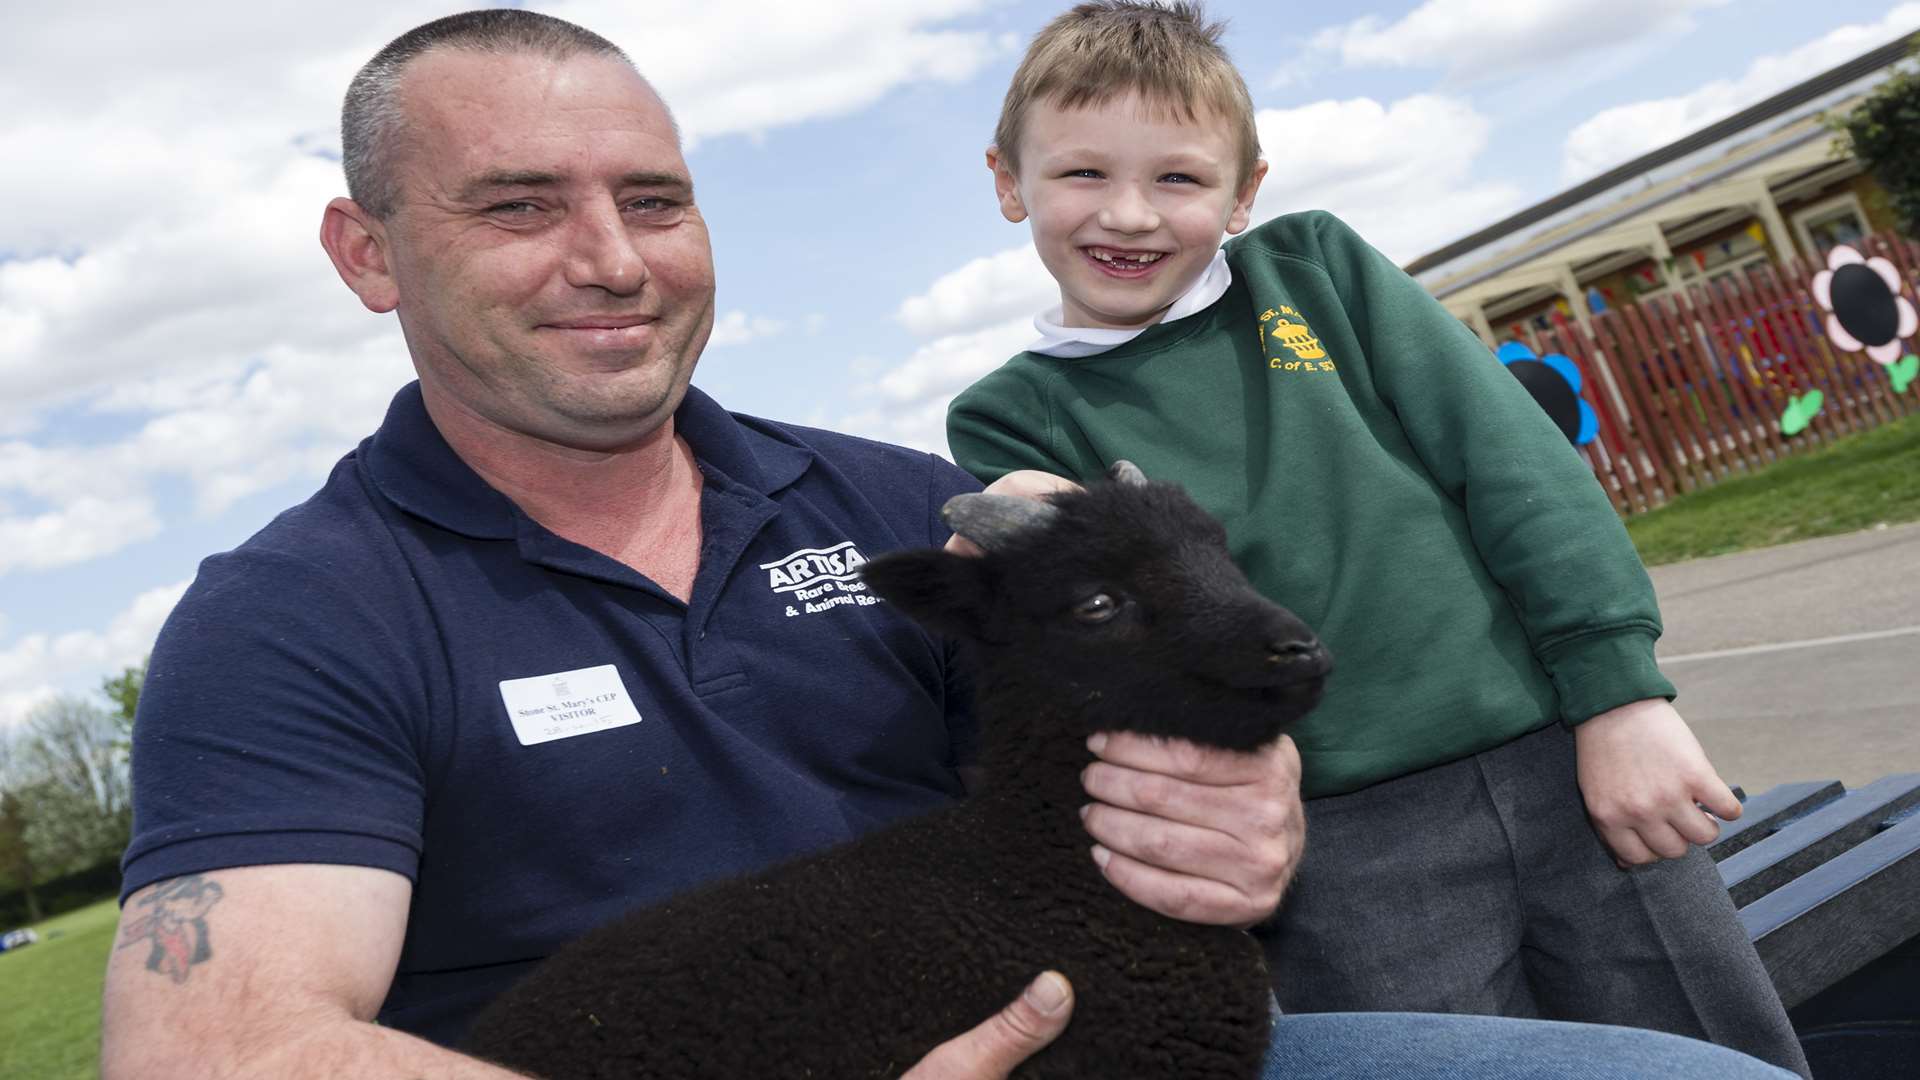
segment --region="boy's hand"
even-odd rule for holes
[[[1700,807],[1727,821],[1739,818],[1741,804],[1714,770],[1695,737],[1672,705],[1661,697],[1628,704],[1593,717],[1575,728],[1578,782],[1595,828],[1621,868],[1685,856],[1689,843],[1707,845],[1718,836],[1719,827]]]
[[[1018,496],[1038,499],[1055,491],[1068,490],[1081,490],[1081,485],[1069,479],[1037,470],[1016,470],[1006,474],[987,486],[983,491],[994,494]],[[944,550],[963,556],[977,556],[982,553],[977,545],[956,534],[949,539]]]

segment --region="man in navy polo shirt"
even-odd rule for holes
[[[455,15],[402,35],[357,75],[342,120],[350,198],[328,204],[321,239],[343,279],[374,312],[397,311],[420,381],[400,391],[380,429],[338,465],[322,490],[230,553],[209,559],[157,642],[134,730],[135,837],[124,859],[126,896],[104,998],[104,1077],[506,1077],[508,1073],[445,1049],[485,1001],[569,938],[628,907],[843,839],[957,795],[971,740],[966,694],[944,645],[869,599],[853,572],[878,551],[943,542],[937,508],[974,482],[938,458],[843,436],[730,415],[688,384],[713,319],[712,257],[668,111],[613,46],[578,27],[522,10]],[[1113,736],[1088,772],[1090,853],[1124,894],[1178,919],[1244,926],[1271,914],[1301,846],[1297,756],[1285,740],[1261,755],[1198,754],[1192,746]],[[1759,1075],[1729,1051],[1652,1033],[1484,1018],[1318,1015],[1282,1019],[1267,1076],[1335,1077]],[[1050,972],[1001,1013],[937,1049],[906,1074],[918,1080],[1001,1077],[1066,1026],[1071,988]]]
[[[321,239],[342,278],[373,312],[397,311],[420,381],[399,391],[381,428],[338,465],[322,490],[232,552],[209,559],[157,642],[135,731],[136,835],[125,857],[124,919],[107,981],[105,1075],[505,1076],[446,1049],[485,1002],[568,939],[632,906],[847,838],[958,796],[972,738],[966,691],[945,645],[873,600],[855,574],[872,554],[947,540],[937,510],[975,481],[937,457],[844,436],[731,415],[688,383],[713,321],[714,278],[706,231],[668,111],[617,49],[578,27],[522,11],[489,11],[432,22],[389,44],[353,81],[342,122],[349,191],[326,208]],[[1088,775],[1090,853],[1128,896],[1179,918],[1243,926],[1272,912],[1300,845],[1296,756],[1286,743],[1261,756],[1196,755],[1191,747],[1115,737]],[[1071,993],[1059,975],[1045,975],[1005,1012],[931,1055],[913,1076],[1000,1076],[1065,1026]]]

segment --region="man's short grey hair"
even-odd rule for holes
[[[534,54],[561,61],[584,55],[612,57],[632,67],[632,60],[612,42],[577,25],[548,15],[517,9],[489,9],[461,13],[434,20],[406,32],[382,48],[354,77],[347,92],[342,112],[342,160],[350,198],[377,218],[388,218],[398,202],[393,162],[403,123],[398,87],[406,64],[431,50],[443,48],[502,54]]]

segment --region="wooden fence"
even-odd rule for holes
[[[1747,275],[1689,287],[1683,292],[1609,310],[1594,317],[1589,329],[1556,314],[1552,329],[1522,338],[1539,356],[1557,352],[1570,358],[1582,372],[1581,395],[1599,416],[1599,435],[1580,449],[1619,512],[1626,516],[1654,508],[1674,497],[1920,410],[1920,382],[1896,392],[1890,370],[1862,353],[1841,349],[1827,337],[1828,311],[1816,301],[1810,285],[1823,266],[1808,267],[1796,261],[1785,267],[1761,266]],[[1920,243],[1885,232],[1855,244],[1863,256],[1887,258],[1898,270],[1907,303],[1919,305]],[[1803,410],[1817,389],[1821,407],[1802,428],[1781,418],[1798,401]],[[1912,340],[1903,340],[1903,356],[1916,352]]]

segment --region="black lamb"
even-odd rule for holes
[[[709,886],[617,920],[568,945],[485,1011],[468,1039],[472,1053],[544,1078],[890,1077],[1005,1006],[1043,969],[1063,971],[1076,991],[1069,1029],[1015,1074],[1035,1078],[1253,1078],[1270,1033],[1269,984],[1259,944],[1241,931],[1169,920],[1126,899],[1099,875],[1077,810],[1088,801],[1079,774],[1094,759],[1084,743],[1093,732],[1136,731],[1244,751],[1270,743],[1317,702],[1330,660],[1305,624],[1254,592],[1228,556],[1223,529],[1175,486],[1148,482],[1123,462],[1112,481],[1043,502],[984,494],[958,496],[945,508],[949,523],[987,552],[973,559],[931,549],[880,556],[863,569],[872,590],[930,628],[966,641],[975,667],[986,787],[967,801],[747,878]]]

